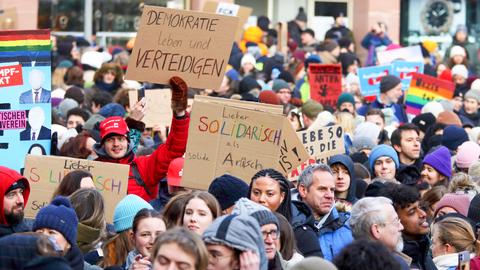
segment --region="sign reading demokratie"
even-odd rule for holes
[[[183,78],[190,87],[215,89],[219,87],[226,69],[236,29],[238,25],[238,17],[157,7],[146,5],[144,9],[132,54],[130,58],[126,75],[127,79],[164,84],[168,84],[169,78],[175,75]]]

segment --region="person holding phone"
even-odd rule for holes
[[[371,26],[370,32],[366,34],[366,36],[362,39],[361,44],[364,48],[368,50],[368,55],[366,61],[366,66],[371,66],[376,65],[377,60],[376,53],[376,49],[381,46],[387,46],[391,44],[392,40],[388,37],[387,32],[387,27],[385,23],[381,22],[377,22],[377,23]]]

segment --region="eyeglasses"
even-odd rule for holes
[[[221,255],[216,253],[210,252],[208,252],[209,258],[209,263],[213,265],[216,265],[220,260],[225,258],[229,258],[233,256],[234,256],[234,254],[230,255]]]
[[[271,240],[276,240],[278,239],[280,234],[278,230],[273,230],[266,232],[267,231],[262,231],[263,238],[265,241],[268,237],[269,236],[273,239]]]

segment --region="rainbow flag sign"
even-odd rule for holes
[[[19,31],[0,31],[0,158],[0,165],[21,171],[26,154],[41,155],[50,155],[51,139],[51,44],[49,30],[21,30]]]
[[[424,74],[414,73],[412,77],[411,83],[406,95],[406,112],[410,114],[416,115],[420,114],[422,107],[427,103],[434,100],[436,101],[444,99],[452,99],[454,94],[455,86],[452,82],[447,81],[438,79]]]

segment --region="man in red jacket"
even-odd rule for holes
[[[29,181],[17,172],[6,167],[0,166],[0,194],[3,200],[0,200],[0,237],[19,232],[25,232],[31,230],[24,221],[24,208],[27,203],[30,191]]]
[[[183,156],[186,149],[189,122],[190,118],[186,111],[187,105],[187,96],[188,88],[185,82],[179,77],[172,77],[170,81],[172,93],[172,108],[174,115],[170,129],[170,133],[165,143],[161,145],[150,156],[142,156],[136,157],[132,150],[132,146],[129,142],[128,134],[129,129],[124,119],[120,117],[110,117],[104,120],[100,124],[100,130],[101,142],[95,145],[95,151],[98,156],[97,161],[109,162],[130,165],[129,179],[128,184],[127,193],[138,195],[148,202],[157,197],[160,180],[165,177],[170,163],[173,159]]]

